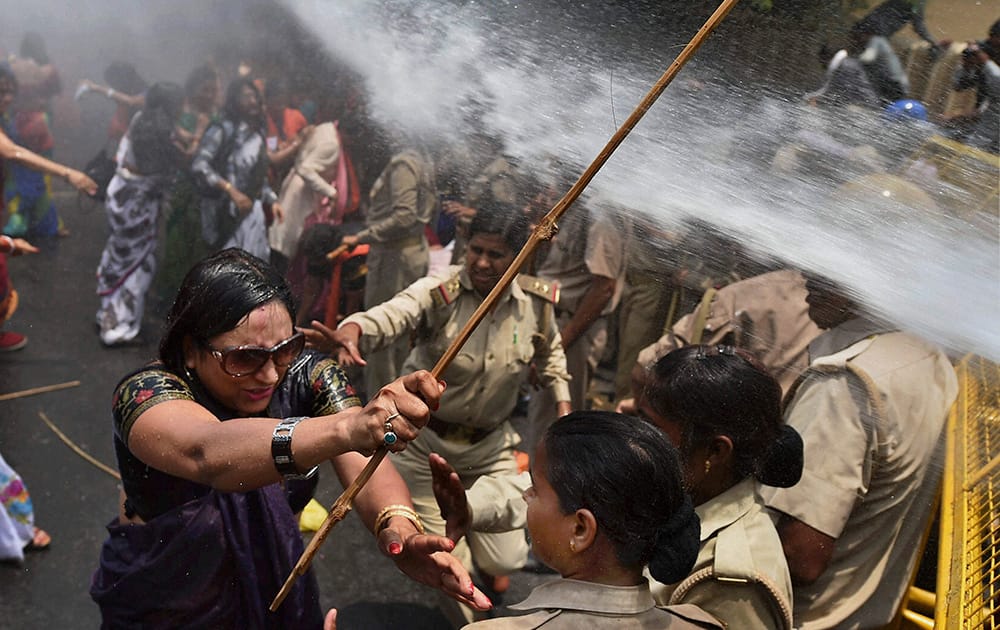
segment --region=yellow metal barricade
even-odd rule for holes
[[[941,531],[934,628],[1000,630],[1000,366],[980,357],[966,357],[957,366],[960,388],[958,397],[947,424],[947,451],[942,492]]]

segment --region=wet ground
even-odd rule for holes
[[[37,242],[43,253],[11,260],[11,277],[21,296],[21,305],[7,327],[29,335],[29,346],[17,352],[0,354],[0,394],[77,380],[80,386],[49,393],[0,402],[0,452],[25,480],[34,501],[37,523],[53,536],[50,550],[28,554],[23,565],[0,564],[0,628],[94,628],[100,625],[99,611],[87,595],[107,524],[117,512],[118,481],[69,449],[39,417],[42,412],[70,439],[96,459],[114,468],[110,414],[111,393],[120,376],[155,356],[160,323],[155,316],[148,317],[139,344],[107,350],[99,342],[94,321],[96,305],[94,274],[106,234],[103,208],[88,202],[78,206],[75,196],[59,194],[58,203],[71,234],[68,238]],[[374,539],[352,514],[332,532],[314,561],[324,606],[341,608],[341,629],[396,628],[433,629],[449,627],[434,609],[435,593],[403,576],[375,549]],[[505,602],[519,602],[544,577],[524,572],[514,575]],[[330,472],[324,471],[318,497],[321,503],[330,506],[342,489]]]

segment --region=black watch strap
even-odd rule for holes
[[[286,479],[303,479],[313,477],[318,470],[318,466],[305,473],[299,473],[294,460],[291,446],[293,433],[296,425],[307,417],[290,417],[282,420],[277,424],[272,434],[271,452],[275,468]]]

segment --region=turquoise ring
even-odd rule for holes
[[[384,444],[387,446],[390,446],[394,444],[398,441],[398,437],[394,431],[391,422],[386,421],[385,426],[385,433],[383,437]]]

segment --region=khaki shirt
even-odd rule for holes
[[[430,160],[413,149],[408,149],[393,156],[374,184],[370,193],[370,204],[366,212],[366,227],[357,234],[361,243],[386,244],[405,239],[422,237],[424,226],[431,221],[437,205],[437,197],[434,168]]]
[[[554,317],[544,317],[545,300],[527,294],[515,280],[504,292],[493,310],[480,324],[441,377],[449,384],[434,415],[441,420],[474,428],[492,429],[508,419],[517,401],[519,386],[528,379],[530,364],[534,360],[543,386],[551,390],[557,401],[569,401],[569,395],[565,356]],[[420,279],[388,301],[364,312],[352,314],[341,324],[354,323],[361,327],[360,350],[366,354],[417,331],[416,343],[403,365],[403,373],[434,366],[482,301],[474,289],[463,267],[454,265],[437,274]],[[536,332],[539,336],[537,355],[533,339]]]
[[[689,344],[698,332],[702,333],[701,343],[714,344],[726,342],[747,349],[759,359],[786,392],[808,365],[808,344],[822,331],[809,319],[804,277],[797,270],[779,270],[733,283],[719,290],[710,303],[703,331],[697,331],[698,311],[687,315],[677,322],[667,334],[639,354],[638,363],[647,367],[672,350]]]
[[[589,216],[587,208],[576,208],[570,210],[559,224],[559,231],[545,249],[544,259],[540,262],[536,270],[537,275],[547,280],[557,280],[560,284],[559,310],[574,313],[591,284],[593,275],[616,279],[615,294],[601,313],[608,314],[616,307],[622,291],[625,268],[624,237],[621,226],[617,226],[612,218],[597,215]]]
[[[893,617],[913,571],[922,535],[927,528],[943,461],[943,427],[949,407],[957,396],[957,378],[949,360],[940,350],[909,334],[886,331],[886,327],[861,319],[852,319],[818,337],[810,346],[811,364],[786,411],[786,421],[800,432],[804,442],[804,470],[800,483],[789,489],[765,488],[762,493],[767,505],[837,540],[829,567],[814,584],[796,587],[794,606],[796,628],[868,628],[886,625]],[[882,408],[882,418],[860,377],[846,370],[851,363],[873,379]]]
[[[760,483],[749,477],[695,509],[701,522],[701,547],[691,575],[679,584],[668,586],[651,581],[651,587],[655,600],[661,604],[696,604],[725,623],[729,628],[770,630],[791,627],[792,585],[780,538],[759,494]]]
[[[469,624],[464,628],[478,630],[528,630],[543,627],[547,630],[610,629],[617,630],[651,630],[658,629],[681,630],[725,627],[710,615],[695,606],[685,605],[660,608],[656,606],[646,582],[632,587],[619,587],[568,579],[560,579],[537,586],[524,602],[510,606],[511,610],[534,611],[523,616],[500,618]]]

